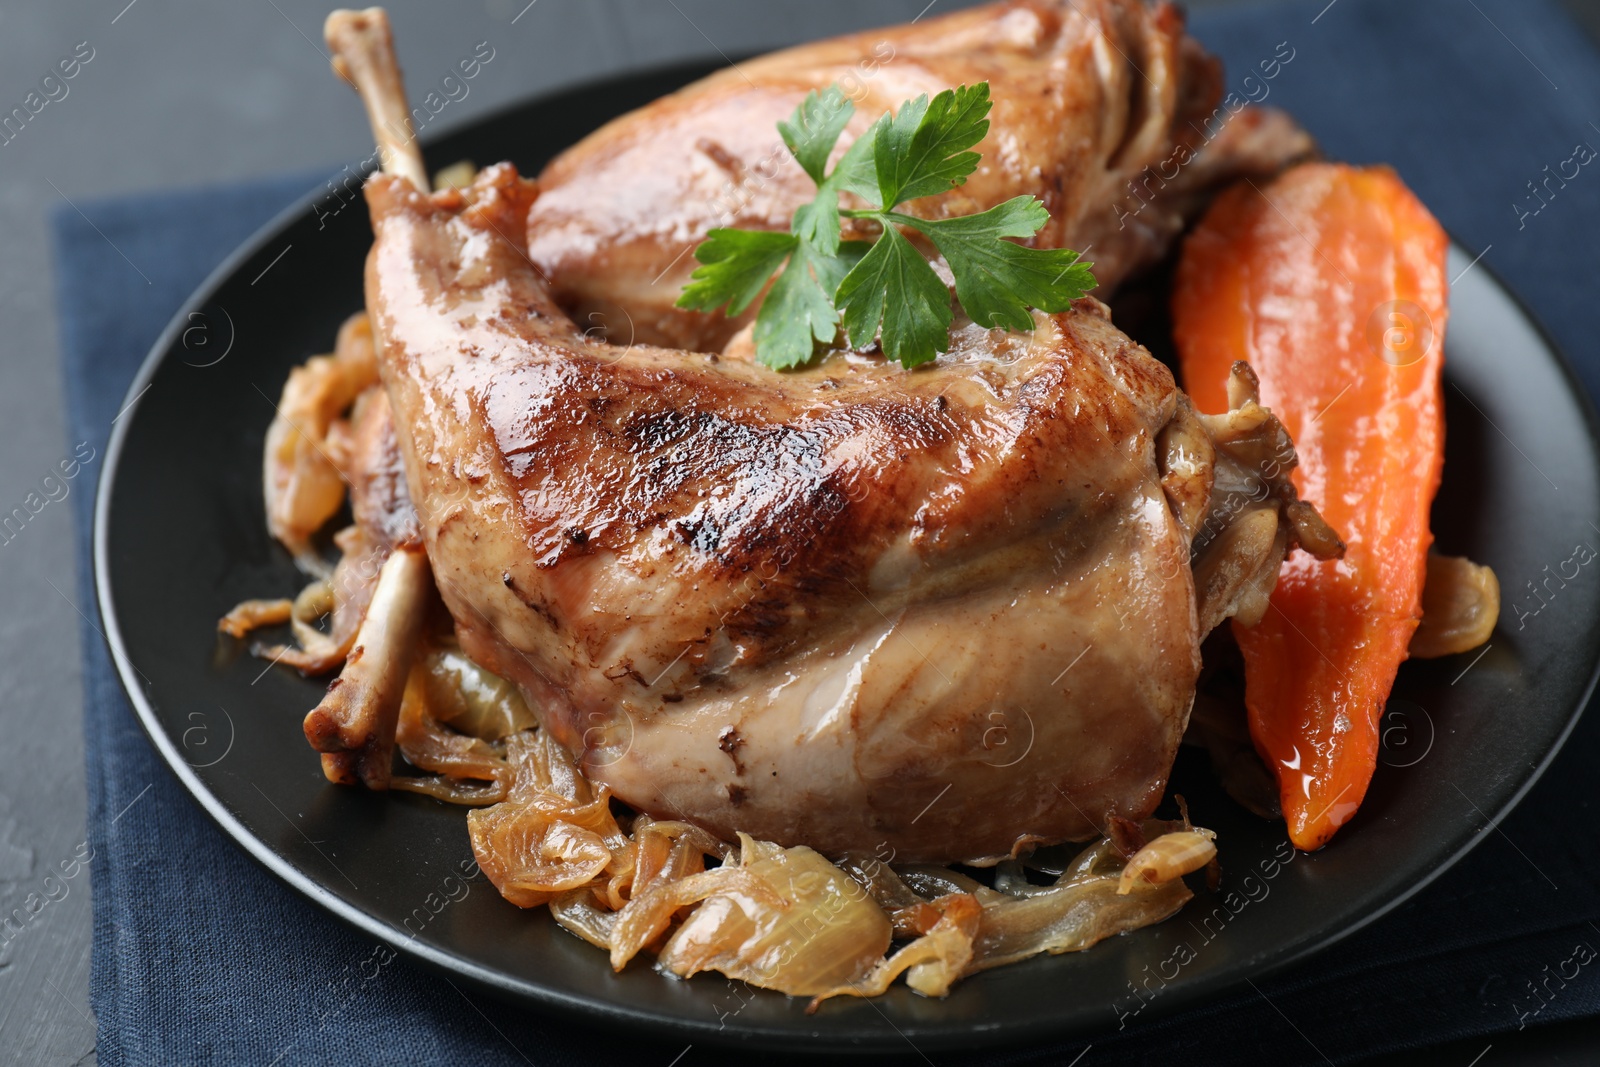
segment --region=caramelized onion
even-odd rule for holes
[[[611,864],[613,856],[606,839],[621,837],[609,810],[609,792],[603,788],[596,800],[581,806],[549,794],[479,808],[468,813],[468,826],[474,854],[482,870],[506,899],[522,907],[534,907],[563,892],[585,886]]]
[[[736,895],[773,907],[780,907],[783,901],[749,873],[736,866],[725,866],[677,878],[664,878],[639,893],[620,912],[613,933],[610,957],[613,968],[620,971],[636,954],[665,934],[679,911],[717,895]]]
[[[1497,577],[1491,569],[1466,559],[1429,553],[1423,595],[1423,617],[1409,644],[1410,655],[1419,658],[1435,658],[1467,651],[1482,645],[1490,637],[1500,613],[1500,591]]]
[[[514,684],[484,669],[455,649],[439,648],[424,657],[425,679],[428,701],[435,717],[462,732],[487,741],[497,741],[534,726],[537,722]]]
[[[444,775],[413,777],[396,775],[390,779],[389,789],[426,795],[448,803],[477,807],[497,803],[503,799],[503,789],[496,783],[465,780]]]
[[[621,911],[651,888],[704,871],[706,856],[726,859],[732,852],[731,848],[702,829],[683,822],[653,820],[647,815],[640,815],[635,820],[626,854],[617,865],[602,894],[604,901]]]
[[[1126,863],[1116,840],[1108,837],[1083,850],[1049,887],[1027,882],[1020,864],[1009,860],[997,865],[994,890],[956,872],[920,866],[887,873],[858,860],[847,865],[877,901],[895,904],[892,914],[896,933],[920,935],[859,981],[844,983],[815,997],[808,1011],[832,995],[876,996],[903,972],[910,987],[926,996],[944,996],[958,977],[1034,956],[1084,950],[1112,935],[1159,922],[1175,913],[1192,896],[1180,876],[1205,865],[1215,853],[1212,832],[1152,819],[1142,825],[1129,823],[1121,835],[1136,844],[1151,838]],[[904,892],[950,889],[956,890],[930,900],[902,904]]]
[[[1216,856],[1215,834],[1210,830],[1192,829],[1165,834],[1151,841],[1130,859],[1122,870],[1117,891],[1120,896],[1130,894],[1140,883],[1151,884],[1167,883],[1204,867]]]
[[[218,630],[236,638],[242,638],[254,629],[265,626],[281,624],[290,620],[294,604],[289,599],[251,599],[239,603],[217,622]]]
[[[947,868],[929,864],[901,866],[898,872],[905,883],[924,898],[929,900],[946,895],[964,893],[974,895],[981,901],[1004,899],[1004,895],[968,876]]]
[[[603,786],[596,793],[578,774],[566,756],[540,731],[527,731],[507,738],[507,761],[511,770],[507,801],[468,812],[468,829],[474,854],[481,869],[506,899],[522,907],[537,906],[560,894],[589,885],[598,875],[620,862],[628,843],[610,810],[609,791]]]
[[[785,848],[740,834],[740,866],[720,868],[698,878],[723,880],[670,938],[657,959],[662,968],[683,978],[707,969],[755,985],[794,995],[825,995],[869,978],[891,943],[891,923],[860,885],[816,852],[803,846]]]
[[[444,795],[426,788],[412,788],[454,802],[492,803],[506,799],[512,768],[485,740],[455,731],[440,722],[433,703],[426,663],[419,662],[412,667],[402,700],[396,735],[397,745],[407,761],[416,767],[455,779],[474,779],[490,785],[469,787],[467,792]]]
[[[1112,935],[1150,925],[1168,918],[1193,896],[1181,880],[1152,885],[1140,881],[1128,895],[1118,894],[1118,876],[1092,877],[1058,887],[1050,893],[1007,901],[983,908],[969,973],[1015,962],[1042,953],[1056,954],[1084,950]]]
[[[378,382],[377,365],[369,321],[364,313],[357,313],[340,328],[334,354],[315,357],[291,371],[276,408],[278,412],[267,433],[264,462],[264,482],[269,531],[293,553],[300,564],[313,573],[325,575],[325,567],[310,548],[310,538],[337,512],[345,497],[345,479],[330,456],[328,438],[334,422],[364,390]]]
[[[556,897],[549,902],[549,908],[557,923],[570,932],[597,947],[608,950],[611,946],[612,936],[618,917],[614,911],[597,904],[592,890],[586,888],[567,892]]]
[[[656,951],[658,968],[683,978],[706,970],[811,1001],[808,1012],[832,996],[880,996],[900,977],[919,995],[943,997],[962,976],[1039,954],[1083,950],[1111,935],[1162,921],[1191,897],[1181,877],[1215,858],[1214,834],[1179,823],[1114,821],[1109,835],[1066,862],[1064,853],[1047,849],[1054,885],[1034,885],[1017,858],[996,863],[993,888],[957,870],[931,865],[892,867],[874,858],[844,856],[837,866],[806,846],[783,847],[741,834],[738,850],[688,822],[657,820],[642,812],[619,825],[607,788],[593,786],[554,739],[540,728],[517,687],[470,661],[448,639],[416,659],[405,682],[395,740],[408,763],[429,774],[393,778],[390,787],[468,806],[468,835],[479,866],[508,902],[524,907],[547,905],[561,927],[607,952],[618,971],[645,949]],[[372,580],[389,552],[355,526],[335,537],[344,555],[330,578],[313,582],[293,601],[246,601],[218,625],[239,636],[256,627],[290,621],[301,647],[259,650],[310,672],[343,663],[372,597]],[[315,624],[332,613],[330,633]],[[895,936],[906,942],[886,957]]]
[[[1016,860],[1006,860],[995,866],[994,889],[1009,896],[1020,897],[1034,896],[1050,892],[1053,887],[1034,884],[1027,879],[1023,864]]]
[[[868,975],[859,981],[838,986],[814,997],[806,1011],[813,1014],[822,1000],[839,995],[868,997],[882,995],[900,974],[905,973],[908,987],[925,996],[942,997],[971,964],[983,909],[975,896],[957,892],[928,903],[924,907],[939,917],[926,933],[876,965]]]
[[[837,866],[865,888],[879,906],[889,912],[926,903],[925,898],[916,892],[887,864],[873,857],[847,853],[837,861]]]

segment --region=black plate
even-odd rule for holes
[[[1327,850],[1277,863],[1288,851],[1282,829],[1251,818],[1218,793],[1203,762],[1181,757],[1173,782],[1201,821],[1219,831],[1227,865],[1222,894],[1203,893],[1178,919],[1070,956],[1039,959],[966,979],[947,1000],[925,1000],[900,987],[876,1002],[834,1001],[809,1018],[802,1002],[762,992],[747,1004],[719,976],[670,981],[640,962],[615,976],[602,953],[560,930],[545,912],[522,912],[483,887],[433,916],[431,909],[469,853],[463,810],[413,795],[376,795],[326,784],[298,725],[324,686],[219,647],[214,620],[241,598],[292,595],[303,579],[264,529],[259,467],[264,433],[289,367],[330,348],[339,323],[362,304],[362,265],[371,239],[363,201],[321,190],[273,222],[219,269],[168,327],[130,390],[131,412],[118,420],[97,505],[94,550],[101,610],[120,675],[156,747],[199,802],[252,856],[315,902],[395,948],[504,996],[707,1041],[736,1039],[776,1047],[938,1048],[1018,1041],[1105,1028],[1139,1005],[1132,987],[1161,988],[1140,1021],[1218,992],[1331,943],[1396,905],[1459,857],[1526,792],[1566,737],[1591,688],[1600,652],[1600,602],[1574,593],[1534,600],[1528,584],[1569,565],[1576,542],[1600,543],[1600,474],[1591,417],[1574,378],[1533,323],[1484,267],[1453,251],[1456,283],[1447,349],[1448,464],[1434,519],[1440,548],[1494,566],[1508,605],[1491,645],[1481,653],[1404,667],[1385,729],[1384,763],[1359,814]],[[630,76],[515,107],[429,144],[431,162],[512,160],[531,174],[553,153],[607,120],[705,72],[700,66]],[[185,348],[185,330],[206,323],[209,347]]]

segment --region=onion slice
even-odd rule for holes
[[[889,920],[858,883],[809,847],[786,848],[740,835],[740,863],[695,877],[722,881],[671,937],[658,957],[659,967],[682,978],[710,969],[737,980],[797,996],[823,995],[868,980],[890,946],[892,932]]]
[[[1164,834],[1151,841],[1130,858],[1120,874],[1117,890],[1118,895],[1128,895],[1138,887],[1139,883],[1160,884],[1171,882],[1206,866],[1216,856],[1215,833],[1209,830],[1196,828]]]

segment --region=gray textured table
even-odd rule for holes
[[[20,100],[56,60],[86,40],[95,53],[68,91],[0,150],[0,310],[7,355],[0,362],[0,500],[20,499],[66,448],[46,215],[56,203],[128,191],[219,182],[355,158],[369,138],[360,110],[332,84],[319,38],[328,0],[27,0],[5,0],[0,15],[0,101]],[[748,53],[840,31],[910,19],[927,0],[782,0],[757,5],[726,0],[494,0],[455,4],[392,0],[403,66],[414,72],[446,68],[464,45],[488,38],[507,58],[486,69],[454,119],[464,121],[527,94],[626,68],[708,55]],[[0,915],[19,905],[44,867],[72,853],[85,837],[78,616],[95,610],[74,588],[70,509],[55,505],[0,550],[0,709],[6,742],[0,746]],[[0,1064],[92,1064],[95,1032],[87,1001],[90,914],[87,882],[77,881],[14,949],[0,943]],[[1438,1062],[1487,1067],[1511,1063],[1580,1064],[1600,1059],[1600,1037],[1583,1026],[1524,1033],[1493,1046],[1438,1049]],[[1600,35],[1600,0],[1565,0],[1592,33]],[[1221,6],[1239,0],[1193,0],[1191,7]],[[72,492],[91,492],[91,481],[79,479]],[[962,0],[934,0],[942,8],[965,6]]]

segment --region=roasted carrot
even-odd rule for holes
[[[1286,561],[1265,618],[1255,627],[1234,626],[1246,666],[1246,700],[1254,744],[1276,777],[1291,840],[1302,850],[1318,849],[1355,813],[1377,762],[1380,717],[1419,618],[1429,544],[1429,512],[1443,467],[1442,352],[1447,313],[1446,234],[1392,170],[1307,163],[1260,187],[1247,182],[1223,193],[1185,244],[1174,291],[1174,331],[1187,389],[1202,412],[1226,410],[1225,386],[1233,360],[1248,359],[1261,381],[1262,402],[1276,413],[1295,441],[1300,462],[1293,483],[1343,537],[1348,547],[1342,560],[1319,562],[1298,551]]]

